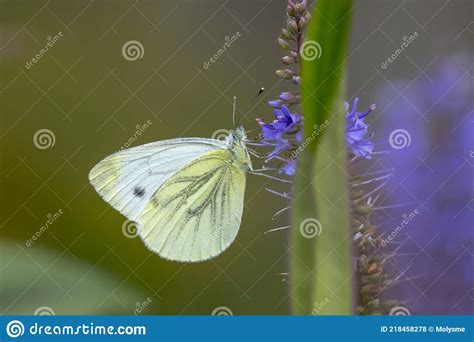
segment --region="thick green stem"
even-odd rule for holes
[[[350,216],[351,211],[350,204],[349,177],[347,170],[347,160],[345,136],[346,126],[342,96],[334,115],[328,119],[329,124],[326,133],[320,143],[314,166],[314,178],[313,187],[318,216],[321,226],[321,233],[317,240],[317,247],[315,251],[315,275],[314,289],[315,313],[323,315],[349,315],[353,313],[354,301],[353,286],[354,272],[352,258],[352,239],[353,235],[351,231]]]
[[[340,93],[349,34],[352,0],[319,0],[316,4],[303,47],[312,48],[316,54],[316,58],[308,51],[299,53],[303,61],[301,79],[302,109],[304,117],[304,136],[298,159],[298,170],[295,180],[293,199],[291,257],[291,295],[293,312],[297,314],[350,314],[352,309],[351,272],[350,262],[351,254],[349,240],[339,240],[349,233],[347,192],[347,177],[343,178],[345,167],[341,158],[345,158],[344,133],[345,124],[343,111],[335,111],[337,98]],[[328,246],[335,247],[338,254],[327,251]],[[330,186],[338,181],[337,188],[333,193]],[[323,171],[325,167],[331,167],[330,171]],[[329,308],[328,313],[320,309]],[[335,262],[326,264],[327,259]]]

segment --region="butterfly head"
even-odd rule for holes
[[[247,135],[245,129],[241,126],[238,127],[233,129],[232,128],[229,132],[229,136],[228,139],[231,139],[235,141],[244,141],[247,137]]]
[[[252,166],[250,156],[248,152],[247,148],[245,144],[245,141],[247,137],[245,129],[241,126],[230,130],[228,135],[226,141],[228,148],[235,156],[237,162],[241,164],[242,168],[248,170],[252,170]]]

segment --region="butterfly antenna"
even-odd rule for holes
[[[236,103],[237,97],[235,96],[233,96],[233,110],[232,114],[233,126],[235,130],[236,125],[235,124],[235,117],[236,107]]]
[[[256,103],[258,98],[264,91],[265,90],[264,87],[261,87],[258,92],[254,99],[255,100],[250,103],[249,103],[247,107],[246,112],[248,112],[251,106]],[[242,118],[240,118],[239,122],[240,124],[240,120],[244,119]],[[235,126],[235,121],[234,123],[234,128]],[[235,101],[235,96],[234,99]],[[234,109],[235,112],[235,107]],[[235,104],[233,105],[235,106]]]

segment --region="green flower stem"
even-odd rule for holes
[[[354,287],[353,280],[354,271],[352,267],[352,239],[353,235],[351,231],[350,218],[349,177],[347,171],[347,160],[345,136],[346,126],[345,114],[342,97],[340,98],[334,116],[330,118],[326,133],[319,144],[314,167],[313,190],[315,194],[316,205],[318,216],[321,226],[321,233],[317,240],[317,248],[315,248],[315,278],[313,293],[316,310],[312,313],[326,315],[349,315],[353,313],[354,297],[353,291]]]
[[[341,91],[345,57],[348,43],[352,5],[352,0],[319,0],[314,9],[305,42],[317,42],[322,50],[319,58],[302,58],[301,92],[302,96],[302,110],[304,117],[304,128],[303,147],[298,156],[298,171],[296,176],[293,200],[291,255],[290,253],[292,311],[297,314],[348,314],[352,312],[351,252],[349,232],[349,210],[347,177],[345,170],[346,149],[344,144],[345,124],[344,112],[335,103]],[[305,231],[304,222],[314,223],[316,218],[321,223],[320,230],[315,236]],[[329,125],[324,123],[329,120]]]

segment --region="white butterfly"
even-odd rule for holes
[[[231,131],[225,140],[197,138],[180,138],[151,143],[117,152],[100,161],[90,172],[89,180],[101,197],[130,220],[138,223],[138,233],[150,250],[167,259],[183,262],[195,262],[209,259],[222,253],[234,240],[240,228],[247,171],[252,171],[251,160],[245,143],[246,131],[240,127]]]

